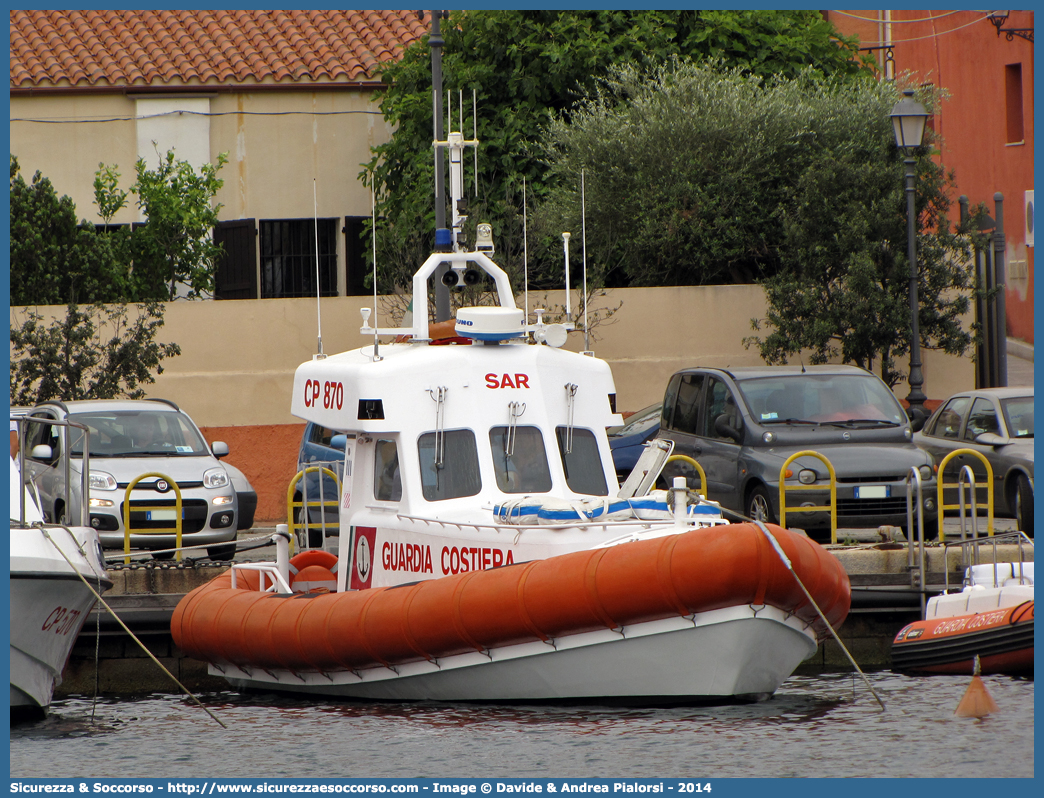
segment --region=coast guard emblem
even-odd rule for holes
[[[371,557],[369,543],[365,536],[360,535],[357,542],[355,555],[356,569],[358,577],[361,582],[368,582],[371,565]]]

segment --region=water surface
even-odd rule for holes
[[[771,700],[751,705],[649,709],[563,706],[520,706],[423,703],[387,704],[316,701],[262,694],[212,693],[200,697],[229,728],[223,729],[185,697],[167,696],[115,700],[76,698],[58,702],[47,719],[11,728],[11,776],[239,778],[268,777],[678,777],[699,779],[733,777],[1033,777],[1034,683],[1007,677],[983,677],[1001,711],[982,719],[960,719],[953,714],[970,680],[964,676],[907,677],[883,672],[867,676],[887,707],[883,712],[859,678],[846,674],[791,677]]]

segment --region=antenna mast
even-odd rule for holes
[[[477,148],[478,142],[477,138],[467,141],[461,131],[450,131],[445,141],[438,140],[434,142],[437,152],[444,148],[449,151],[450,193],[452,216],[452,230],[451,235],[452,251],[457,252],[464,251],[465,236],[463,226],[468,216],[463,212],[464,206],[463,149],[469,146]],[[463,127],[462,102],[459,102],[461,118],[460,122]],[[452,123],[452,111],[450,107],[448,115]],[[451,94],[449,100],[451,104]]]
[[[440,21],[447,12],[440,10],[431,10],[431,30],[429,38],[429,45],[431,49],[433,106],[434,141],[439,143],[443,137],[442,96],[442,48],[445,43],[440,31]],[[446,224],[444,180],[444,159],[442,150],[436,143],[435,148],[435,223],[436,231],[445,228]],[[444,263],[437,268],[435,276],[435,321],[448,320],[451,316],[449,289],[440,278],[450,268]]]

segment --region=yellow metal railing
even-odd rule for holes
[[[308,466],[294,476],[289,485],[287,493],[287,521],[291,535],[290,546],[292,555],[296,539],[296,531],[299,527],[306,532],[306,544],[309,531],[314,528],[324,529],[327,525],[325,519],[325,511],[321,513],[320,521],[311,521],[307,511],[302,512],[303,523],[298,523],[295,510],[314,507],[329,508],[338,508],[341,490],[341,481],[333,470],[324,466]],[[334,480],[336,487],[336,495],[329,499],[322,498],[313,500],[302,491],[302,501],[294,501],[294,495],[295,489],[299,482],[309,473],[319,472],[319,481],[321,486],[323,475],[328,475]]]
[[[174,490],[175,496],[174,519],[175,523],[173,528],[176,536],[176,551],[175,556],[178,561],[183,559],[182,546],[182,497],[180,489],[176,482],[167,475],[156,472],[143,474],[131,481],[126,488],[123,506],[125,564],[130,564],[130,536],[132,531],[137,534],[160,534],[169,533],[170,527],[132,529],[130,521],[131,507],[131,494],[136,485],[146,478],[155,478],[166,481]],[[171,511],[170,505],[135,505],[134,512],[167,512]]]
[[[946,465],[958,455],[971,455],[979,459],[985,467],[986,471],[987,505],[987,536],[994,536],[994,477],[992,468],[986,457],[978,451],[968,448],[953,450],[943,458],[938,467],[937,489],[938,497],[938,536],[940,541],[944,541],[944,510],[963,509],[961,503],[949,504],[944,504],[944,488],[957,488],[959,493],[964,489],[959,482],[944,483],[944,470]]]
[[[670,456],[666,459],[665,464],[675,461],[683,461],[689,464],[695,468],[701,480],[701,488],[700,493],[705,499],[707,496],[707,485],[705,472],[701,465],[693,458],[689,456],[681,454],[675,454]]]
[[[808,450],[795,453],[787,459],[781,468],[779,481],[780,525],[786,529],[786,513],[788,509],[798,512],[805,512],[830,510],[831,543],[837,543],[837,517],[836,474],[834,468],[828,459],[820,453]],[[788,490],[823,491],[822,487],[818,485],[808,485],[800,484],[787,487],[786,482],[786,473],[791,463],[801,456],[809,456],[817,458],[826,465],[830,478],[830,505],[787,507],[785,495]]]

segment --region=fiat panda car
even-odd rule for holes
[[[932,455],[914,445],[910,421],[892,391],[874,374],[853,366],[772,366],[722,369],[698,368],[677,372],[668,383],[658,437],[675,441],[674,453],[695,459],[705,471],[708,497],[734,513],[770,523],[780,520],[779,483],[782,468],[791,455],[812,450],[824,456],[835,470],[838,528],[862,528],[886,525],[907,527],[906,478],[916,468],[922,487],[922,506],[926,535],[932,531],[937,517],[935,464]],[[830,534],[830,512],[800,508],[829,505],[829,470],[821,459],[804,453],[788,466],[787,485],[801,488],[787,494],[786,524],[822,539]],[[694,475],[695,471],[682,460],[668,463],[663,476]],[[698,487],[698,477],[689,486]]]
[[[218,441],[209,446],[192,420],[172,402],[161,400],[85,400],[64,402],[48,401],[30,411],[25,443],[26,481],[38,491],[45,519],[53,521],[78,517],[84,482],[82,467],[85,436],[75,428],[63,428],[48,422],[59,420],[79,423],[89,431],[90,472],[86,476],[90,522],[98,533],[104,548],[124,548],[124,506],[130,484],[137,481],[130,493],[130,547],[154,551],[176,547],[176,485],[181,495],[183,545],[203,545],[211,559],[230,560],[236,550],[238,501],[230,476],[218,458],[228,455],[228,445]],[[70,507],[64,505],[65,483],[70,483]],[[165,560],[174,552],[156,552],[154,556]]]

